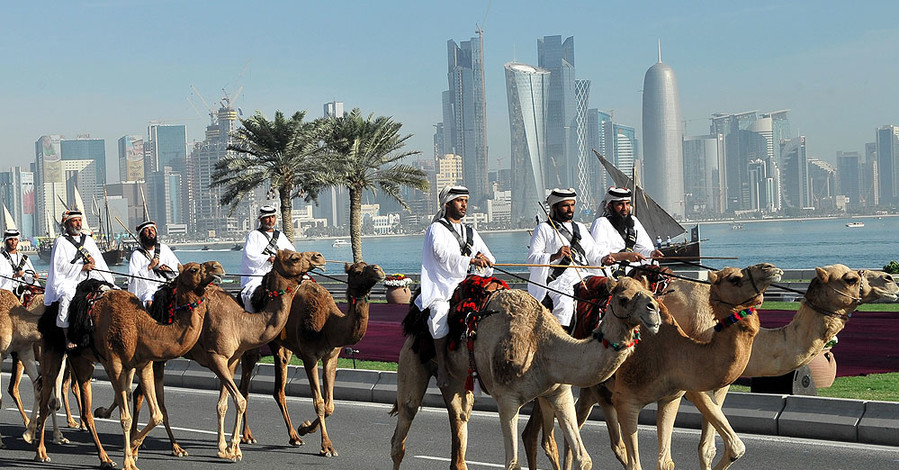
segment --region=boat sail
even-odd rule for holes
[[[685,228],[656,202],[649,195],[640,185],[595,150],[592,151],[609,174],[616,186],[631,188],[633,193],[632,203],[633,211],[652,239],[665,240],[679,236],[687,232]],[[668,246],[662,246],[661,251],[666,256],[690,257],[698,259],[700,255],[699,238],[699,229],[698,225],[691,230],[691,236],[689,241],[678,243],[672,243]]]

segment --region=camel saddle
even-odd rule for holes
[[[91,345],[94,326],[91,316],[91,310],[95,302],[107,291],[115,288],[113,285],[105,281],[94,279],[88,279],[78,284],[76,290],[69,307],[69,312],[70,326],[68,332],[69,336],[68,340],[74,343],[80,348]]]
[[[574,286],[574,295],[577,299],[575,317],[575,326],[571,334],[575,339],[584,339],[592,336],[592,332],[599,324],[606,310],[611,294],[607,281],[608,277],[598,276],[590,276]]]
[[[450,301],[448,346],[451,351],[457,349],[469,327],[469,321],[470,314],[478,314],[483,311],[492,294],[497,291],[510,288],[505,282],[498,278],[470,275],[457,286]],[[435,355],[434,342],[428,327],[429,309],[422,311],[417,308],[415,300],[420,293],[420,288],[415,291],[410,304],[410,309],[402,323],[405,337],[411,335],[416,339],[412,345],[412,350],[418,354],[422,363],[428,363]]]

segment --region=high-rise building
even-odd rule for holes
[[[188,173],[187,160],[186,127],[182,125],[167,125],[152,121],[148,127],[148,137],[145,147],[144,169],[147,186],[147,203],[151,218],[155,220],[161,231],[168,231],[167,226],[176,224],[180,226],[188,223],[188,203],[191,197],[190,186],[191,179],[185,177]]]
[[[638,143],[634,127],[612,122],[613,140],[613,160],[611,160],[615,166],[629,176],[633,177],[633,170],[638,158]],[[646,184],[644,179],[644,185]]]
[[[565,188],[577,186],[578,159],[577,142],[577,106],[574,49],[574,37],[568,37],[563,42],[561,36],[555,35],[537,39],[538,59],[538,66],[550,72],[547,96],[546,127],[546,174],[551,185]]]
[[[189,177],[187,182],[188,192],[191,196],[189,206],[188,231],[204,237],[214,237],[236,232],[243,229],[239,217],[246,217],[250,213],[255,213],[255,208],[245,206],[238,209],[236,214],[229,214],[229,207],[221,205],[220,199],[225,190],[221,187],[211,187],[212,175],[217,162],[233,151],[227,148],[236,127],[237,111],[229,105],[223,105],[214,116],[213,122],[206,127],[205,140],[195,145],[191,153],[187,167]]]
[[[592,108],[587,111],[587,124],[588,152],[587,175],[591,185],[594,189],[594,211],[596,211],[607,188],[611,185],[606,172],[599,161],[593,154],[594,149],[604,157],[614,163],[615,138],[612,123],[611,114]]]
[[[344,103],[340,101],[333,101],[324,104],[323,109],[324,117],[343,117],[344,113]]]
[[[459,155],[447,154],[436,160],[436,187],[439,188],[438,191],[446,186],[453,185],[457,185],[462,182],[464,170],[463,157]]]
[[[43,234],[48,231],[53,236],[56,231],[59,218],[66,207],[74,207],[74,188],[77,187],[84,203],[88,207],[82,207],[88,226],[97,226],[98,219],[93,210],[93,202],[102,200],[102,183],[99,167],[105,160],[105,151],[102,159],[75,159],[80,155],[90,155],[99,156],[99,151],[93,139],[84,138],[67,141],[68,159],[63,155],[61,143],[64,139],[58,135],[44,135],[35,143],[35,172],[36,232]]]
[[[659,53],[659,61],[645,73],[643,89],[643,137],[644,143],[643,158],[644,162],[643,185],[646,190],[663,208],[675,217],[684,217],[684,192],[682,142],[683,135],[677,82],[673,69],[661,61],[661,53]]]
[[[865,207],[873,207],[879,205],[880,198],[879,189],[877,182],[879,178],[877,163],[877,147],[876,142],[870,142],[865,144],[865,160],[862,168],[861,183],[861,198]]]
[[[313,208],[313,216],[316,218],[322,218],[327,220],[329,224],[333,227],[349,226],[349,200],[347,187],[342,186],[324,188],[320,193],[318,197],[318,203]],[[323,104],[323,117],[328,118],[342,117],[344,114],[344,103],[341,101],[333,101]]]
[[[849,207],[855,209],[861,207],[862,194],[861,190],[862,184],[862,165],[860,153],[853,151],[850,152],[838,151],[836,153],[838,184],[838,192],[848,198]]]
[[[97,182],[101,185],[107,183],[106,170],[106,151],[104,139],[92,138],[88,135],[80,135],[73,139],[69,139],[61,138],[60,143],[61,154],[63,160],[92,160],[96,161]],[[82,196],[87,196],[83,190],[79,188],[82,192]]]
[[[876,130],[876,157],[878,173],[877,185],[880,198],[880,205],[893,205],[899,202],[899,163],[897,159],[899,155],[899,126],[890,124],[883,126]]]
[[[23,238],[31,238],[40,234],[35,232],[34,221],[35,206],[34,201],[34,173],[19,167],[13,167],[7,172],[0,172],[0,203],[4,204],[10,212]],[[6,230],[5,220],[1,220],[2,229]]]
[[[542,211],[536,206],[545,199],[547,185],[545,175],[545,166],[548,160],[545,156],[545,122],[547,115],[547,99],[550,71],[521,63],[511,62],[504,65],[505,71],[511,138],[512,204],[512,224],[516,226],[528,226],[533,224],[534,216],[543,216]]]
[[[119,182],[133,181],[142,181],[145,179],[144,172],[144,137],[136,135],[122,136],[118,141]]]
[[[687,201],[686,214],[688,218],[705,215],[716,215],[721,213],[723,205],[721,173],[720,166],[722,160],[724,136],[719,134],[685,137],[683,143],[685,196]]]
[[[463,156],[464,184],[469,188],[471,201],[475,204],[479,204],[490,196],[488,189],[488,154],[486,128],[486,104],[483,44],[483,35],[457,44],[454,40],[447,40],[448,76],[448,90],[443,93],[443,148],[437,155],[452,153]]]
[[[590,120],[588,116],[589,106],[590,80],[576,80],[575,85],[576,109],[575,119],[576,125],[576,148],[577,159],[576,176],[578,199],[578,210],[588,217],[592,217],[596,204],[597,196],[602,194],[601,187],[596,186],[591,172],[595,167],[597,160],[593,155],[589,146],[590,142]]]
[[[782,167],[781,183],[783,208],[795,211],[811,207],[811,196],[809,187],[807,150],[805,136],[800,136],[781,142]]]
[[[808,158],[809,179],[810,205],[818,210],[831,210],[835,209],[836,169],[832,164],[815,158]]]

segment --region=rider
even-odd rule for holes
[[[22,287],[29,284],[36,284],[37,274],[32,264],[27,255],[19,253],[17,249],[19,241],[20,233],[16,227],[8,227],[4,233],[4,245],[1,251],[4,259],[0,259],[0,288],[16,292]]]
[[[132,252],[129,262],[129,278],[128,291],[134,294],[147,308],[152,304],[153,296],[160,286],[178,274],[179,260],[167,245],[158,241],[157,226],[154,221],[147,220],[139,224],[136,228],[140,245]]]
[[[605,254],[602,259],[602,264],[608,266],[618,263],[622,263],[622,269],[613,270],[615,275],[624,274],[623,270],[629,263],[648,264],[650,258],[659,258],[664,256],[658,249],[654,249],[652,240],[638,219],[632,213],[632,193],[629,188],[609,187],[609,189],[602,202],[602,215],[596,218],[591,227],[590,232],[597,243]]]
[[[474,268],[475,274],[487,277],[492,276],[495,259],[477,232],[471,226],[462,224],[462,219],[466,214],[469,195],[468,189],[463,186],[446,186],[439,193],[440,207],[425,235],[422,257],[421,280],[421,292],[415,301],[415,306],[423,312],[429,308],[428,327],[435,344],[438,367],[437,384],[439,388],[449,384],[450,377],[447,362],[447,336],[449,332],[448,317],[451,297],[458,284],[465,279],[469,272],[470,268]]]
[[[599,264],[602,254],[584,224],[573,220],[577,195],[573,188],[564,189],[554,188],[545,200],[550,209],[550,219],[538,224],[532,233],[527,263],[544,266],[528,268],[530,273],[528,288],[529,293],[545,304],[551,303],[552,312],[562,326],[570,332],[574,310],[574,301],[573,296],[574,286],[585,277],[596,274],[596,270],[567,268],[568,265],[595,266]],[[557,266],[550,269],[549,264]]]
[[[283,249],[295,250],[294,245],[279,231],[274,229],[277,218],[277,211],[272,205],[262,205],[258,213],[259,227],[249,233],[246,237],[242,260],[242,289],[240,295],[246,310],[252,312],[251,298],[254,292],[262,283],[262,276],[271,270],[277,251]]]
[[[59,308],[56,321],[57,326],[62,328],[68,341],[69,313],[69,305],[75,293],[76,288],[79,283],[90,278],[102,280],[112,284],[114,280],[98,247],[92,238],[82,232],[82,214],[78,209],[63,211],[62,218],[64,233],[55,240],[52,250],[44,300],[46,307],[58,301]],[[72,349],[78,346],[69,340],[66,349]]]

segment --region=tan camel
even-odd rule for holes
[[[273,396],[280,408],[287,427],[290,445],[303,445],[300,435],[314,432],[321,426],[321,456],[338,456],[325,426],[325,419],[334,412],[333,395],[338,356],[342,347],[355,344],[363,337],[367,329],[369,314],[369,295],[372,288],[386,277],[381,266],[359,262],[351,265],[346,263],[348,310],[346,314],[342,313],[327,290],[318,283],[303,283],[294,298],[289,319],[284,329],[284,334],[269,344],[275,358],[275,379]],[[316,418],[312,422],[306,421],[295,431],[287,408],[285,393],[288,365],[292,354],[296,354],[302,361],[312,393]],[[258,350],[247,352],[241,362],[241,378],[240,389],[244,396],[248,395],[250,378],[260,355]],[[248,424],[245,421],[243,442],[256,443]],[[318,364],[321,360],[323,369],[322,386],[319,382]]]
[[[638,327],[641,323],[650,334],[658,331],[660,320],[659,305],[643,283],[626,277],[619,282],[607,281],[611,294],[607,314],[591,338],[576,340],[567,334],[545,307],[524,291],[505,290],[496,292],[483,311],[490,313],[480,320],[473,349],[474,362],[483,385],[497,402],[505,444],[505,464],[507,469],[521,469],[518,459],[517,425],[520,406],[539,397],[542,409],[553,411],[558,418],[566,439],[578,452],[578,460],[582,469],[591,468],[592,463],[585,449],[575,422],[571,385],[590,386],[609,378],[633,351]],[[399,416],[393,439],[391,453],[395,469],[399,468],[405,453],[405,439],[431,377],[436,371],[435,362],[423,364],[411,345],[416,339],[410,335],[400,353],[397,382],[397,398],[393,412]],[[451,384],[441,390],[449,412],[452,431],[452,469],[466,469],[467,423],[473,404],[473,395],[464,386],[469,366],[469,353],[464,346],[449,352]]]
[[[709,342],[700,342],[687,335],[665,308],[664,322],[659,334],[647,339],[637,352],[624,363],[613,380],[599,386],[582,389],[576,406],[579,425],[584,422],[594,403],[599,403],[605,416],[613,451],[620,462],[629,470],[641,468],[637,443],[637,421],[641,408],[652,402],[658,402],[658,427],[660,455],[659,468],[673,469],[670,457],[662,454],[669,448],[676,408],[685,391],[705,391],[715,389],[731,383],[739,377],[749,359],[753,340],[759,329],[759,319],[750,309],[761,302],[765,290],[782,277],[782,271],[767,262],[742,269],[728,268],[709,273],[709,303],[718,322],[718,331]],[[718,407],[714,406],[706,394],[697,394],[704,398],[694,403],[725,439],[725,454],[721,462],[737,460],[745,452],[745,448]]]
[[[120,420],[124,436],[124,470],[137,470],[135,463],[139,447],[132,444],[130,433],[132,418],[126,403],[135,371],[145,390],[152,417],[147,426],[133,438],[138,444],[152,428],[163,420],[157,404],[151,362],[171,359],[182,355],[192,348],[199,337],[206,311],[205,288],[225,273],[220,264],[213,262],[202,266],[196,263],[188,263],[181,267],[180,273],[174,280],[175,288],[170,301],[157,307],[170,306],[173,316],[173,323],[164,325],[153,319],[134,295],[123,290],[107,290],[100,295],[86,313],[94,324],[91,347],[64,354],[65,339],[61,329],[56,327],[54,309],[48,309],[39,321],[39,329],[43,335],[41,366],[43,379],[40,410],[37,427],[40,439],[35,460],[49,462],[43,439],[43,428],[50,408],[58,408],[58,402],[51,403],[50,397],[55,378],[57,383],[68,357],[75,371],[82,393],[81,416],[92,434],[103,469],[115,466],[100,443],[91,412],[91,395],[90,380],[93,369],[93,362],[99,359],[110,378],[121,413]],[[79,315],[73,315],[74,326]]]
[[[884,299],[896,300],[899,288],[888,273],[868,270],[855,271],[841,264],[816,268],[816,277],[811,281],[800,307],[790,323],[780,328],[770,329],[762,328],[755,338],[750,359],[741,376],[748,377],[758,377],[782,375],[808,364],[823,348],[825,343],[842,330],[859,304]],[[680,325],[691,325],[683,328],[691,336],[702,339],[713,335],[713,331],[702,326],[709,324],[705,309],[690,311],[686,305],[701,305],[700,298],[708,298],[708,285],[675,281],[671,283],[672,292],[661,298]],[[700,462],[703,469],[709,469],[715,456],[714,430],[707,420],[703,419],[702,434],[699,449]],[[715,404],[723,404],[729,385],[707,392]],[[695,396],[698,392],[689,392],[685,395],[692,401],[703,399]]]
[[[287,322],[293,298],[304,275],[312,269],[325,266],[324,256],[317,252],[297,253],[291,250],[279,250],[270,273],[264,277],[261,285],[267,300],[262,310],[257,313],[246,312],[233,297],[218,286],[207,288],[207,312],[202,332],[196,344],[184,357],[195,361],[211,370],[219,377],[221,384],[219,401],[217,405],[218,421],[218,457],[234,461],[242,460],[242,453],[239,447],[241,419],[246,408],[246,400],[239,390],[233,379],[238,361],[245,351],[265,345],[282,331]],[[157,396],[163,416],[163,421],[172,446],[172,454],[179,457],[189,455],[175,440],[170,425],[164,399],[164,363],[158,362],[153,365]],[[237,411],[235,425],[230,446],[226,443],[224,423],[229,393]],[[131,432],[136,431],[136,421],[144,394],[140,386],[134,392],[134,421]],[[108,417],[114,406],[96,409],[95,416]]]

